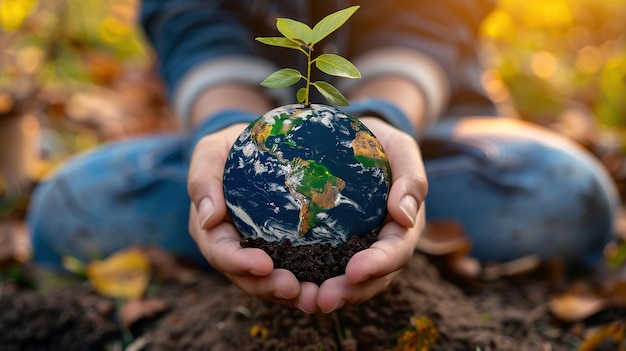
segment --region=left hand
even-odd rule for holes
[[[362,122],[374,133],[381,143],[388,156],[392,172],[392,183],[387,203],[388,219],[379,233],[378,240],[369,248],[355,254],[348,263],[345,274],[328,279],[319,286],[313,283],[305,282],[301,284],[301,290],[295,305],[305,312],[312,313],[318,311],[329,313],[345,305],[361,303],[384,291],[413,255],[420,234],[426,223],[423,203],[427,192],[427,180],[419,148],[414,138],[377,118],[361,118]]]

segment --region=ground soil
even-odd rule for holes
[[[97,295],[85,281],[43,294],[16,282],[3,282],[0,293],[0,350],[277,350],[350,350],[340,345],[338,329],[347,332],[356,342],[356,350],[392,350],[398,332],[409,326],[411,317],[424,316],[433,321],[440,336],[432,350],[574,350],[581,339],[575,332],[575,325],[560,323],[551,316],[546,307],[548,297],[555,289],[542,273],[502,279],[493,282],[459,283],[442,277],[437,261],[417,253],[386,292],[360,305],[346,307],[333,314],[306,314],[297,310],[248,296],[221,276],[197,272],[178,280],[156,282],[149,290],[149,297],[166,301],[166,310],[142,319],[125,329],[119,322],[118,307],[113,300]],[[596,323],[606,322],[599,319],[617,317],[594,315]],[[607,345],[605,350],[618,350],[615,346]]]

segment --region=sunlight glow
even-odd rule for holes
[[[587,74],[591,74],[595,73],[600,70],[603,64],[604,59],[602,54],[598,48],[594,46],[586,46],[579,51],[576,60],[576,66],[582,73]]]
[[[533,54],[531,61],[531,69],[534,74],[538,77],[542,79],[547,79],[553,76],[557,70],[558,66],[557,60],[553,54],[547,51],[540,51]]]
[[[2,0],[0,3],[0,22],[2,29],[9,31],[14,31],[20,28],[26,18],[31,12],[34,9],[37,2],[36,0]]]

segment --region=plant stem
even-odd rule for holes
[[[310,107],[309,98],[310,89],[311,69],[311,63],[312,65],[311,56],[312,49],[307,48],[306,52],[307,58],[307,70],[306,85],[305,89],[306,93],[305,98],[305,107]]]

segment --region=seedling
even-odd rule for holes
[[[283,68],[273,73],[259,84],[269,88],[285,88],[298,83],[301,79],[305,79],[305,86],[299,89],[296,94],[297,101],[309,107],[310,89],[313,85],[331,105],[342,106],[348,106],[347,99],[330,83],[323,81],[311,82],[311,70],[313,63],[321,71],[329,75],[354,79],[362,78],[360,72],[348,59],[336,54],[322,54],[313,59],[314,46],[340,27],[358,10],[359,6],[353,6],[328,15],[311,28],[306,24],[292,19],[282,18],[277,19],[276,27],[283,37],[257,37],[256,40],[264,44],[298,50],[307,57],[307,70],[305,75],[293,68]]]

